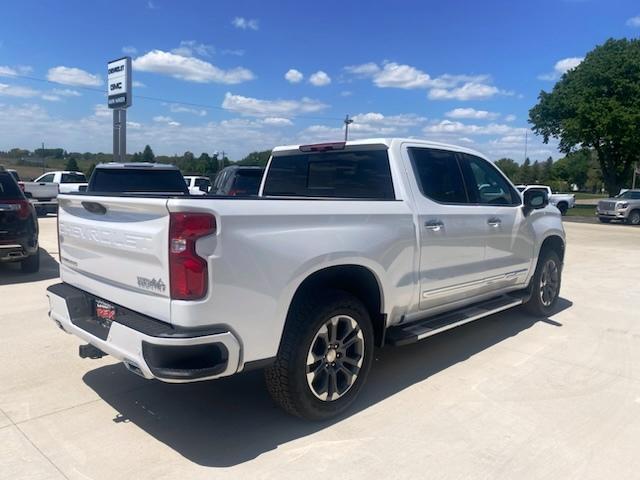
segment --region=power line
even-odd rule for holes
[[[219,106],[194,102],[188,102],[163,98],[159,97],[140,95],[136,94],[134,98],[150,101],[202,108],[234,113],[239,113]],[[103,89],[84,86],[66,85],[46,79],[26,75],[14,74],[9,78],[18,78],[45,83],[61,87],[70,87],[81,90],[100,93],[104,96],[107,96]],[[290,116],[294,118],[314,120],[339,121],[343,120],[342,118],[291,114]]]

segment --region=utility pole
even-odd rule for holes
[[[349,125],[353,123],[353,119],[350,118],[348,114],[347,114],[344,120],[345,128],[345,138],[344,136],[345,142],[348,141],[348,135]]]
[[[42,146],[41,150],[42,160],[42,172],[44,175],[45,171],[45,157],[44,146],[44,142],[42,142],[41,146]]]
[[[632,189],[635,189],[636,185],[636,177],[638,173],[639,171],[640,173],[640,165],[637,161],[634,167],[634,170],[632,184]]]

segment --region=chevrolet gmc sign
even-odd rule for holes
[[[108,108],[126,108],[131,106],[132,94],[131,57],[125,57],[108,62],[107,88],[108,102]]]

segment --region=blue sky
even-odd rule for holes
[[[141,150],[148,142],[158,154],[225,151],[235,160],[251,151],[286,144],[341,139],[344,114],[354,117],[351,137],[410,136],[472,146],[494,159],[507,155],[522,162],[528,112],[541,89],[548,90],[566,69],[576,66],[587,52],[610,37],[637,37],[640,33],[640,4],[636,1],[572,0],[463,2],[393,1],[202,1],[130,0],[123,2],[89,1],[19,1],[3,5],[0,58],[0,149],[37,147],[41,142],[72,151],[111,151],[111,120],[105,97],[106,61],[128,54],[134,59],[134,103],[128,112],[128,152]],[[554,145],[545,145],[529,133],[529,156],[535,160],[558,155]]]

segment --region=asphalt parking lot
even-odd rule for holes
[[[640,313],[640,227],[567,223],[568,247],[559,312],[548,319],[534,320],[517,310],[504,312],[407,347],[379,350],[368,384],[354,408],[344,417],[328,423],[309,423],[289,417],[271,403],[259,371],[213,382],[188,385],[171,385],[140,379],[109,358],[85,361],[76,355],[80,341],[59,331],[47,317],[46,286],[57,281],[55,216],[40,220],[43,261],[40,274],[25,276],[15,267],[0,266],[0,478],[154,479],[171,478],[375,478],[637,478],[640,467]]]

